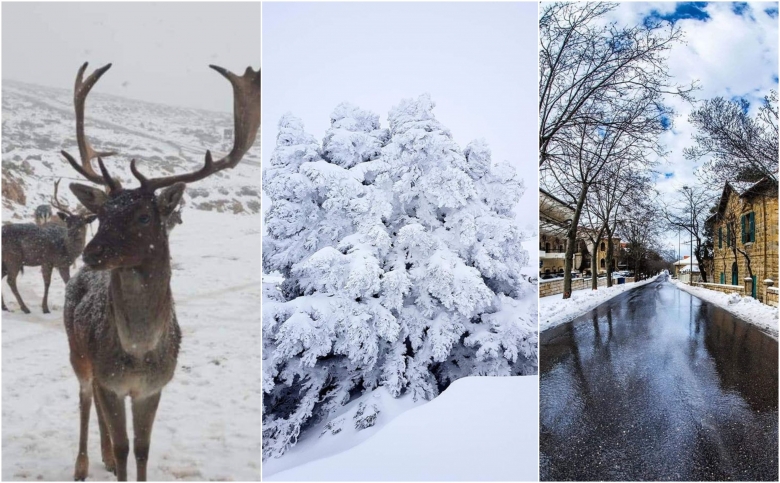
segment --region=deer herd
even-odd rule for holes
[[[74,99],[79,160],[62,150],[62,155],[76,172],[92,184],[72,183],[69,188],[83,206],[73,210],[58,198],[59,181],[55,182],[51,203],[58,217],[53,218],[48,204],[35,209],[35,223],[3,225],[2,230],[2,273],[23,312],[30,313],[16,287],[17,276],[25,267],[40,266],[44,279],[43,312],[49,314],[48,295],[52,272],[55,267],[66,284],[63,315],[70,353],[70,361],[79,383],[80,432],[74,479],[83,480],[88,476],[89,462],[87,450],[89,420],[93,400],[97,412],[103,464],[122,481],[126,481],[129,450],[125,398],[130,397],[133,431],[133,447],[138,481],[146,480],[151,433],[162,390],[172,378],[176,367],[181,337],[171,286],[170,230],[182,223],[181,207],[185,186],[237,165],[252,146],[260,125],[260,72],[249,68],[240,76],[220,67],[209,66],[231,82],[234,101],[234,144],[227,155],[215,161],[207,150],[202,168],[192,172],[150,179],[140,172],[134,159],[130,163],[130,171],[140,186],[126,189],[106,168],[103,158],[117,153],[94,151],[85,134],[85,103],[90,90],[112,65],[101,66],[85,79],[86,63],[77,71]],[[70,267],[81,256],[84,265],[71,279]],[[87,244],[87,226],[97,220],[97,232]],[[99,172],[92,167],[96,159]],[[4,299],[1,308],[8,311]]]

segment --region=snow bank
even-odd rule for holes
[[[778,308],[766,305],[751,297],[743,297],[736,293],[729,294],[700,287],[692,286],[677,281],[673,281],[679,289],[686,291],[699,298],[722,308],[741,319],[756,326],[774,338],[778,340]]]
[[[608,300],[624,292],[654,281],[658,277],[653,277],[643,281],[623,284],[610,287],[601,287],[596,291],[589,289],[574,291],[569,299],[564,300],[562,294],[539,298],[539,328],[540,332],[570,321],[589,311]]]
[[[398,481],[537,481],[538,474],[538,376],[519,376],[515,377],[466,377],[455,382],[437,398],[419,407],[407,411],[388,424],[369,439],[349,450],[284,471],[262,478],[268,481],[375,481],[379,480]]]
[[[152,437],[148,474],[150,480],[259,480],[261,460],[260,303],[260,216],[235,216],[191,209],[184,212],[185,222],[171,233],[172,287],[183,338],[175,376],[163,391]],[[42,315],[40,307],[43,285],[39,269],[27,268],[16,282],[32,314],[22,314],[7,284],[2,283],[6,301],[13,313],[2,313],[2,480],[72,481],[79,434],[78,383],[69,362],[67,339],[62,320],[64,285],[58,274],[53,275],[49,299],[52,314]],[[101,463],[97,419],[93,408],[89,436],[89,480],[116,481]],[[135,464],[131,454],[128,479],[135,480]],[[132,439],[131,423],[127,431]]]

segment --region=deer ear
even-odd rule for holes
[[[59,218],[63,221],[67,221],[68,217],[68,216],[66,213],[59,211],[58,210],[57,214]]]
[[[93,222],[97,219],[97,215],[88,215],[84,220],[85,224],[88,224]]]
[[[157,202],[160,213],[163,217],[169,216],[176,208],[180,202],[186,185],[182,182],[178,182],[162,190],[162,191],[157,197]]]
[[[99,189],[77,183],[73,183],[69,185],[72,192],[85,207],[92,213],[97,213],[102,206],[107,201],[108,197],[104,191]]]

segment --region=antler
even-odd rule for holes
[[[54,184],[54,194],[51,200],[51,205],[57,209],[69,215],[74,215],[69,209],[69,205],[63,205],[58,199],[58,187],[61,180],[62,179],[58,179]]]
[[[232,84],[234,95],[234,145],[230,152],[218,161],[214,162],[210,151],[206,152],[204,165],[199,171],[165,177],[149,179],[145,178],[136,168],[135,160],[131,160],[131,170],[134,176],[140,181],[142,188],[153,191],[180,182],[189,183],[203,179],[223,169],[235,167],[254,143],[260,124],[260,105],[261,101],[260,76],[260,69],[256,72],[249,66],[241,77],[221,67],[211,65],[209,67],[220,73]]]
[[[112,151],[98,152],[93,149],[86,137],[84,124],[86,99],[92,88],[102,76],[112,65],[110,63],[96,70],[84,80],[83,76],[89,62],[85,62],[80,68],[77,74],[74,90],[74,102],[76,118],[76,132],[81,164],[77,163],[74,158],[64,151],[60,151],[78,173],[94,183],[108,185],[113,190],[120,186],[118,182],[110,178],[102,165],[100,158],[117,154]],[[96,174],[91,164],[91,160],[97,157],[99,162],[103,176]]]

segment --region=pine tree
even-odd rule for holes
[[[376,115],[345,103],[335,108],[330,126],[320,149],[296,118],[285,116],[280,123],[280,135],[263,183],[273,204],[267,215],[268,234],[264,243],[264,270],[280,272],[285,278],[278,301],[267,300],[263,314],[264,344],[264,457],[281,455],[304,430],[362,392],[383,386],[394,396],[431,399],[459,377],[474,375],[514,375],[536,373],[536,323],[520,300],[535,296],[535,290],[519,271],[528,261],[512,211],[524,189],[513,168],[507,164],[493,165],[487,143],[475,140],[462,151],[434,115],[430,96],[402,101],[388,116],[390,131],[381,129]]]

